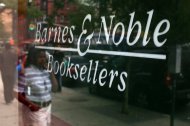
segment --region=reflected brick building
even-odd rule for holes
[[[19,42],[30,40],[30,41],[34,40],[35,35],[35,31],[29,31],[29,26],[32,21],[35,25],[37,22],[41,22],[45,20],[46,18],[46,17],[54,15],[54,21],[52,21],[56,24],[67,25],[69,24],[68,14],[71,12],[75,11],[77,8],[75,4],[73,4],[69,3],[69,0],[58,0],[64,2],[64,7],[60,9],[55,10],[54,0],[19,0],[18,3],[18,28],[17,28],[18,33],[18,37],[17,37]],[[43,16],[38,18],[39,19],[33,19],[33,21],[29,20],[27,17],[27,8],[30,6],[34,6],[41,10],[42,11],[44,15]],[[31,35],[32,34],[34,35]]]

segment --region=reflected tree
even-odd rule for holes
[[[190,42],[190,22],[189,24],[190,18],[190,13],[189,9],[190,5],[190,1],[188,0],[182,0],[184,1],[176,0],[126,0],[92,0],[93,2],[98,3],[99,7],[99,16],[103,15],[108,16],[113,13],[116,17],[116,22],[122,22],[127,25],[125,25],[126,29],[127,29],[130,19],[129,13],[135,12],[135,19],[133,20],[137,20],[141,21],[143,29],[145,29],[147,20],[147,12],[154,9],[154,13],[153,18],[151,24],[150,31],[151,37],[155,27],[160,20],[167,19],[170,21],[170,28],[169,32],[163,37],[167,38],[166,46],[188,43]],[[127,95],[129,94],[125,93],[125,98],[126,103],[124,106],[124,111],[126,111],[128,107],[127,106]],[[163,38],[158,38],[161,39]]]
[[[147,11],[154,9],[154,15],[152,25],[153,26],[156,25],[159,20],[166,18],[170,21],[171,25],[170,31],[169,31],[167,36],[168,40],[167,44],[169,45],[179,43],[184,44],[182,43],[186,43],[190,41],[190,35],[189,37],[190,31],[190,22],[189,24],[190,18],[190,12],[188,9],[190,6],[190,1],[188,0],[178,1],[180,0],[144,0],[143,2],[139,0],[120,0],[120,2],[117,0],[111,0],[111,4],[112,8],[116,15],[119,20],[128,22],[129,20],[130,19],[126,18],[130,16],[128,14],[135,11],[137,16],[137,19],[143,21],[145,25],[146,21],[146,15]],[[151,29],[152,28],[153,31],[153,27],[150,28]]]

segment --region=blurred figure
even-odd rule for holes
[[[8,43],[5,43],[5,46],[0,56],[0,64],[2,80],[4,88],[4,97],[6,104],[8,104],[12,102],[14,98],[13,91],[13,87],[16,82],[16,71],[17,59],[17,55],[15,49],[11,47],[12,46]]]
[[[59,63],[60,65],[64,57],[64,53],[59,51],[54,51],[53,56],[56,62],[57,60]],[[63,80],[61,75],[59,71],[56,75],[55,75],[58,82],[58,92],[61,92],[62,90],[62,86]],[[61,45],[59,44],[57,44],[56,47],[61,47]]]

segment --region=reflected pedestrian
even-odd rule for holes
[[[47,61],[45,51],[36,49],[32,47],[29,51],[26,62],[26,67],[24,70],[24,74],[21,76],[19,76],[19,80],[18,87],[16,85],[15,90],[18,94],[18,99],[22,104],[22,109],[21,107],[23,118],[23,120],[24,126],[50,126],[51,120],[51,101],[52,97],[51,96],[51,92],[52,90],[56,91],[57,89],[57,82],[55,77],[53,73],[48,73],[46,70],[46,65]]]
[[[4,90],[4,97],[6,104],[8,104],[12,102],[14,98],[13,91],[13,87],[16,82],[16,71],[17,59],[17,55],[15,49],[11,47],[12,46],[8,43],[5,43],[5,46],[1,53],[0,58],[1,73],[2,79]]]
[[[54,56],[55,61],[58,61],[59,63],[60,65],[64,57],[64,53],[60,51],[54,51],[53,58]],[[58,82],[58,92],[61,92],[62,90],[62,86],[63,80],[61,75],[59,71],[56,75],[55,75]],[[58,44],[55,46],[60,48],[61,46],[62,45]]]

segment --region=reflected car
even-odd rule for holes
[[[168,109],[172,102],[172,87],[174,83],[174,80],[176,80],[176,87],[175,100],[177,105],[184,105],[190,102],[190,96],[190,61],[188,57],[190,54],[190,47],[181,46],[181,50],[180,59],[181,65],[179,66],[181,70],[178,74],[173,74],[170,69],[174,69],[175,63],[171,62],[172,57],[176,57],[176,53],[173,53],[174,50],[170,50],[166,51],[165,49],[146,49],[148,50],[140,49],[136,49],[131,51],[136,52],[152,53],[161,54],[166,54],[167,58],[166,60],[151,59],[141,58],[124,57],[116,56],[118,57],[113,57],[109,60],[108,67],[112,69],[117,69],[118,71],[123,70],[127,71],[128,75],[127,80],[127,87],[126,91],[128,92],[128,99],[129,103],[138,106],[146,108],[159,109]],[[105,95],[109,97],[124,100],[124,92],[117,92],[117,87],[113,85],[113,88],[103,87],[98,85],[91,85],[89,88],[90,93],[101,94]],[[117,81],[114,82],[117,83]]]

